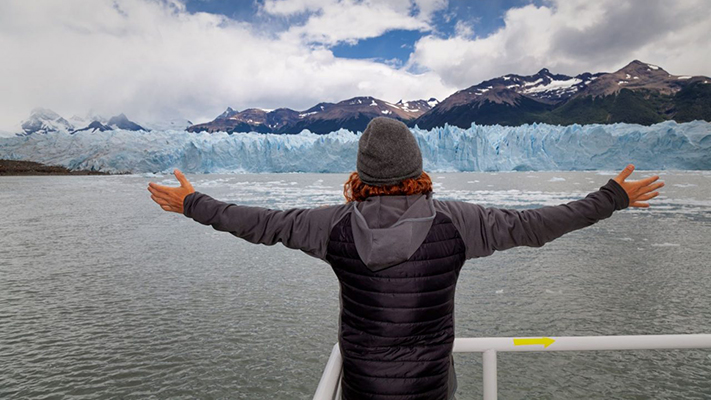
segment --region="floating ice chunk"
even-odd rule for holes
[[[666,243],[655,243],[651,244],[651,246],[656,247],[679,247],[680,245],[681,244],[674,243],[670,243],[664,242]]]
[[[548,181],[551,182],[555,182],[564,181],[567,179],[560,177],[553,177]]]

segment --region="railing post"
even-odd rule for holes
[[[340,351],[339,344],[337,343],[333,346],[331,354],[328,360],[314,396],[312,400],[339,400],[340,396],[340,383],[342,372],[342,357]]]
[[[483,352],[483,384],[484,400],[497,400],[497,354],[495,349],[489,349]]]

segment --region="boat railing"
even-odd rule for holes
[[[531,337],[455,338],[453,346],[453,352],[469,353],[483,353],[483,400],[497,400],[497,352],[552,352],[556,351],[645,350],[668,349],[694,349],[711,348],[711,334],[681,334],[674,335],[602,336],[558,337]],[[342,359],[339,346],[335,343],[313,399],[318,400],[340,400],[341,395]]]

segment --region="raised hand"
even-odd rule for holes
[[[195,191],[182,172],[175,168],[174,175],[180,183],[180,187],[171,187],[159,185],[152,182],[149,183],[148,190],[152,193],[151,198],[166,211],[169,211],[183,214],[183,206],[184,198],[189,194]]]
[[[652,183],[660,179],[657,175],[636,181],[625,181],[625,179],[631,175],[634,170],[634,165],[629,164],[614,180],[624,188],[629,198],[629,207],[649,207],[649,203],[643,202],[651,199],[657,196],[659,192],[654,190],[664,187],[664,182]]]

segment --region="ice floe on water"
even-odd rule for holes
[[[479,204],[485,207],[524,209],[558,205],[581,199],[607,182],[594,171],[540,173],[536,179],[522,172],[509,173],[504,181],[489,173],[458,173],[439,175],[445,178],[433,181],[434,197],[441,200],[457,200]],[[291,173],[287,174],[187,174],[196,190],[216,195],[221,200],[250,205],[266,206],[274,208],[313,207],[344,202],[343,189],[348,174],[334,174]],[[661,194],[650,201],[651,207],[645,208],[630,207],[620,212],[642,218],[663,214],[685,214],[694,218],[711,219],[711,189],[703,178],[708,175],[701,171],[676,171],[665,178],[666,186],[660,190]],[[178,181],[171,175],[136,174],[132,175],[90,177],[97,185],[117,179],[128,182],[142,181],[141,185],[150,181],[167,186],[178,186]],[[550,181],[551,177],[563,177],[567,181]],[[676,187],[673,182],[682,182],[683,188]],[[619,238],[626,241],[630,238]],[[640,178],[633,174],[632,178]]]

